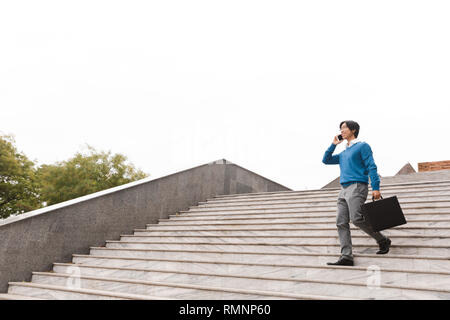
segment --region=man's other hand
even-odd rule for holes
[[[377,200],[381,198],[381,194],[379,190],[374,190],[373,189],[372,194],[373,199]]]

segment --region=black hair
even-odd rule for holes
[[[354,133],[355,138],[357,138],[359,133],[360,127],[358,123],[354,121],[350,120],[345,120],[347,121],[342,121],[339,126],[339,130],[341,128],[343,123],[345,123],[349,129],[353,132],[353,130],[357,130]]]

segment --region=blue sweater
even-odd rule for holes
[[[380,180],[377,172],[377,168],[372,155],[372,151],[368,143],[360,142],[352,145],[337,155],[332,155],[337,145],[332,144],[325,152],[322,162],[325,164],[339,164],[341,173],[340,176],[340,184],[345,186],[355,182],[359,182],[368,183],[368,175],[370,176],[371,182],[372,190],[379,190],[380,184]]]

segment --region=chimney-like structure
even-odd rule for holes
[[[444,160],[446,161],[442,161],[426,162],[418,163],[418,171],[421,172],[434,171],[445,170],[449,170],[450,168],[450,160]]]
[[[401,168],[396,174],[397,175],[401,175],[413,173],[416,173],[416,171],[409,162]]]

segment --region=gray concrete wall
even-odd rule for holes
[[[132,234],[135,228],[145,228],[146,223],[157,223],[159,218],[168,218],[169,215],[188,208],[216,195],[272,191],[289,191],[290,189],[225,160],[221,160],[196,167],[115,191],[104,191],[91,195],[88,200],[70,201],[33,212],[27,213],[22,217],[0,220],[0,292],[7,292],[8,281],[31,281],[31,271],[50,271],[54,262],[71,262],[73,253],[88,254],[90,246],[105,246],[105,240],[119,240],[121,234]]]

